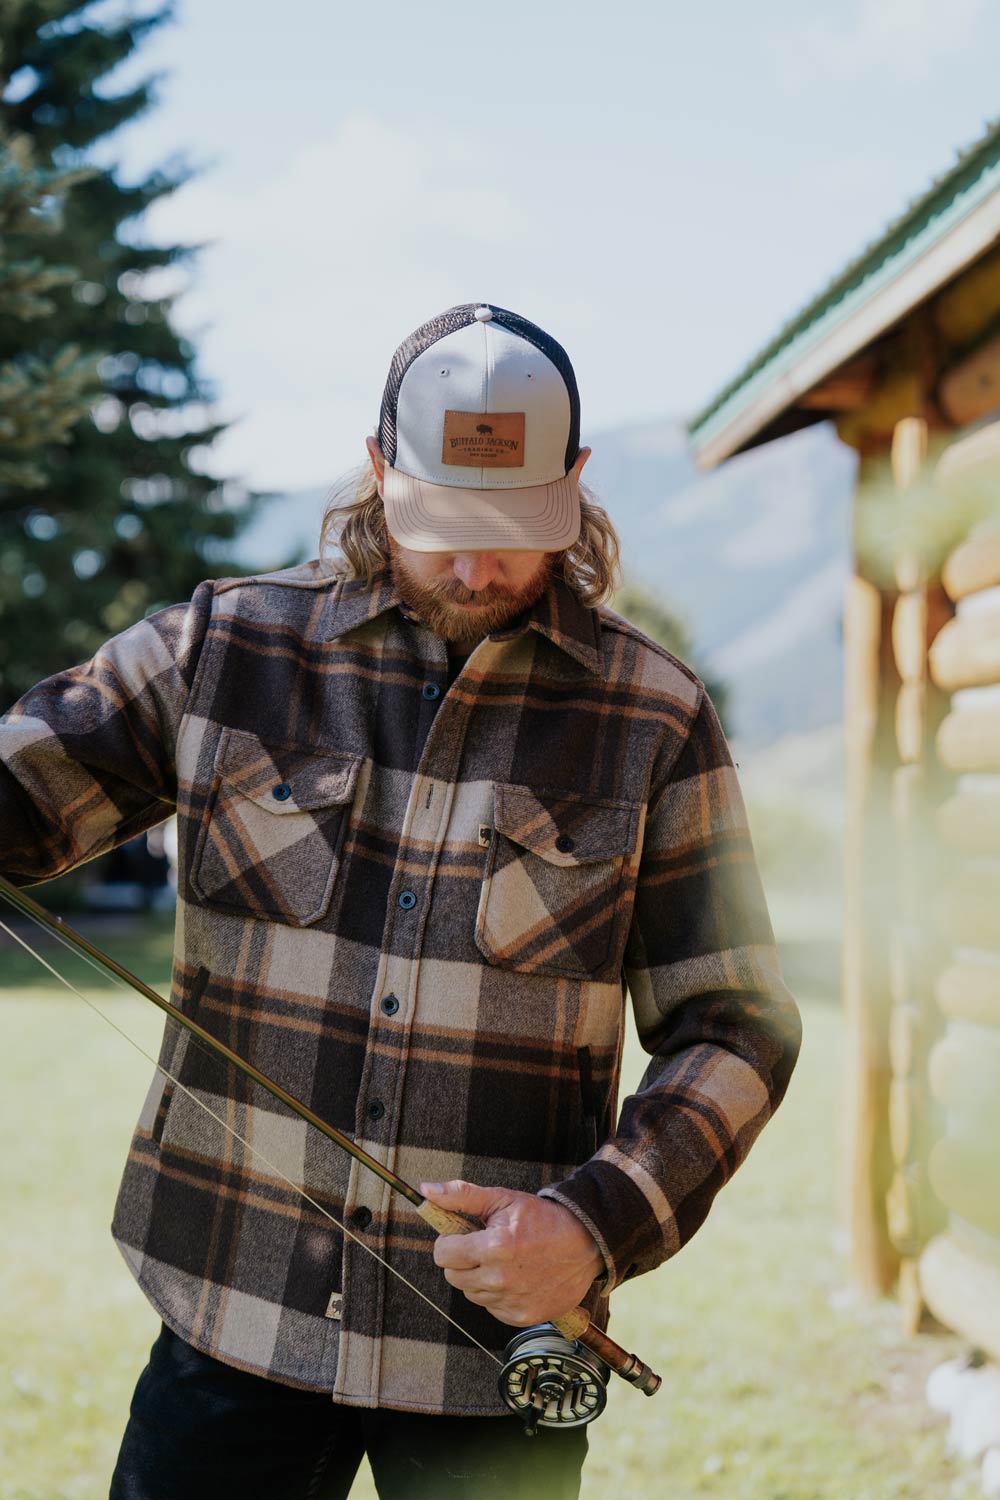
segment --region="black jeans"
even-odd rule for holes
[[[298,1390],[228,1366],[192,1348],[164,1325],[138,1382],[111,1486],[110,1500],[342,1500],[347,1497],[363,1455],[367,1453],[381,1500],[495,1500],[576,1500],[587,1445],[586,1428],[541,1431],[529,1440],[517,1418],[450,1417],[354,1408],[334,1404],[327,1394]]]

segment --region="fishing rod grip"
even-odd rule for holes
[[[425,1199],[420,1203],[414,1205],[418,1214],[440,1235],[463,1234],[474,1232],[481,1227],[456,1213],[440,1207]]]
[[[563,1336],[571,1341],[577,1341],[599,1356],[614,1372],[649,1396],[655,1394],[662,1383],[661,1377],[635,1355],[630,1353],[593,1325],[589,1315],[583,1307],[578,1307],[558,1318],[550,1320]],[[454,1212],[441,1208],[425,1199],[421,1203],[414,1206],[418,1214],[440,1235],[474,1233],[478,1226]]]

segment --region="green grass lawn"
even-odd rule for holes
[[[616,1380],[605,1416],[593,1428],[584,1496],[593,1500],[613,1486],[660,1500],[719,1497],[731,1500],[953,1500],[975,1493],[945,1454],[941,1426],[922,1404],[926,1370],[957,1347],[947,1337],[900,1338],[892,1304],[858,1304],[846,1292],[834,1218],[842,1024],[833,1004],[800,995],[806,1023],[803,1056],[782,1109],[696,1239],[673,1261],[615,1294],[613,1332],[665,1375],[663,1390],[651,1401]],[[0,1169],[3,1228],[0,1253],[0,1500],[100,1500],[105,1494],[134,1382],[159,1325],[111,1243],[108,1226],[122,1161],[152,1069],[130,1046],[0,936],[0,1092],[4,1147]],[[106,987],[58,949],[53,958],[151,1052],[156,1049],[161,1023],[152,1006]],[[169,968],[170,935],[163,922],[98,939],[129,967],[162,987]],[[642,1069],[637,1049],[626,1060],[629,1087]],[[358,1499],[375,1495],[367,1474],[354,1487]]]

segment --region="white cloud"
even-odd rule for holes
[[[292,153],[279,171],[260,181],[235,180],[217,169],[155,204],[144,219],[144,237],[151,242],[215,242],[199,254],[193,285],[176,303],[174,322],[197,341],[201,370],[224,387],[219,416],[238,422],[213,448],[212,472],[244,475],[254,486],[284,488],[329,482],[340,470],[364,458],[363,438],[373,427],[392,351],[408,331],[449,305],[482,297],[503,301],[507,257],[530,246],[537,228],[481,147],[428,125],[398,131],[368,113],[347,118],[328,140],[311,142]]]
[[[970,43],[984,11],[983,0],[879,0],[860,0],[853,23],[839,27],[816,21],[807,21],[798,32],[784,35],[775,43],[774,54],[780,76],[790,91],[798,92],[816,80],[851,81],[875,70],[886,70],[904,80],[927,78],[943,54],[964,50]]]

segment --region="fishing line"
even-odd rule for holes
[[[498,1367],[503,1368],[503,1362],[466,1329],[429,1298],[412,1282],[354,1233],[332,1213],[320,1204],[299,1184],[290,1178],[257,1147],[251,1143],[165,1067],[135,1039],[52,965],[21,936],[0,919],[0,929],[39,963],[123,1038],[158,1071],[227,1131],[289,1187],[394,1276],[436,1313],[478,1348]],[[83,958],[104,977],[109,973],[88,955],[82,953],[62,935],[53,933],[63,945]],[[132,993],[129,986],[116,975],[110,974],[116,984],[127,992]],[[217,1058],[197,1037],[192,1037],[204,1054]],[[44,932],[52,931],[31,914],[25,913]]]

